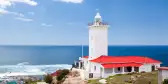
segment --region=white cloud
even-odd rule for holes
[[[0,14],[7,14],[9,12],[7,10],[0,8]]]
[[[37,4],[38,3],[32,0],[0,0],[0,8],[4,8],[9,7],[14,4],[17,3],[23,3],[27,4],[31,6],[36,6]]]
[[[11,6],[16,4],[17,3],[22,3],[27,4],[31,6],[36,6],[37,4],[38,3],[32,0],[0,0],[0,14],[12,14],[17,15],[23,17],[24,15],[20,13],[12,12],[7,11],[6,9],[7,7],[11,7]]]
[[[8,14],[10,14],[15,15],[20,17],[24,17],[24,14],[15,12],[8,12]]]
[[[52,1],[57,1],[69,3],[82,3],[84,1],[82,0],[54,0]]]
[[[22,17],[19,17],[15,18],[15,19],[23,21],[30,22],[34,20],[32,19]]]
[[[28,12],[28,14],[32,15],[36,15],[35,14],[34,12]]]
[[[27,4],[31,6],[36,6],[37,4],[38,3],[33,0],[0,0],[0,14],[10,14],[18,17],[14,19],[16,19],[24,21],[29,21],[27,22],[33,21],[33,19],[25,18],[24,14],[16,12],[13,12],[6,10],[7,8],[12,6],[13,5],[17,4],[18,3],[22,3]],[[32,15],[35,13],[31,13]]]
[[[8,0],[0,0],[0,8],[6,8],[7,6],[11,6],[13,4]]]
[[[41,24],[41,25],[47,27],[49,27],[54,26],[49,24],[43,23]]]
[[[24,14],[15,12],[11,12],[4,9],[0,8],[0,14],[9,14],[21,17],[24,17]]]

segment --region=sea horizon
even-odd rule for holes
[[[19,63],[27,62],[31,64],[29,65],[41,65],[60,64],[73,64],[75,60],[79,60],[77,59],[82,56],[82,45],[42,45],[4,45],[0,45],[0,55],[3,59],[0,60],[0,66],[3,65],[15,65]],[[166,59],[168,59],[168,45],[109,45],[108,48],[108,55],[111,56],[129,56],[134,55],[141,56],[145,56],[150,57],[154,59],[159,60],[164,63],[161,65],[168,66],[168,63],[166,63]],[[84,50],[83,51],[83,56],[88,56],[88,45],[83,45]],[[64,59],[67,58],[70,57],[69,59]],[[13,58],[11,57],[16,56]]]

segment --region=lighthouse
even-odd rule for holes
[[[108,27],[110,26],[102,22],[102,16],[101,18],[99,11],[94,18],[94,22],[88,25],[89,31],[89,60],[91,60],[97,58],[102,55],[108,56]]]
[[[105,23],[102,20],[102,16],[101,18],[100,13],[97,13],[94,19],[93,23],[89,23],[88,25],[89,33],[89,55],[87,56],[81,56],[83,57],[79,59],[79,65],[83,64],[82,65],[82,68],[80,66],[77,68],[82,69],[84,70],[81,70],[81,75],[83,72],[82,78],[88,79],[89,78],[105,78],[118,74],[123,74],[133,72],[143,72],[141,71],[150,72],[158,69],[155,67],[160,67],[161,62],[157,60],[154,60],[154,59],[142,56],[109,56],[108,53],[108,31],[109,25]]]

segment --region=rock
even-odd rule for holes
[[[87,84],[83,79],[82,81],[80,77],[73,77],[71,78],[66,78],[64,82],[62,83],[65,84]]]
[[[104,84],[106,84],[107,83],[105,79],[101,79],[100,81],[99,79],[99,83]]]
[[[131,80],[135,81],[137,79],[133,76],[131,76]]]
[[[137,75],[137,77],[140,77],[142,75]]]

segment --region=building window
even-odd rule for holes
[[[96,66],[94,66],[94,71],[96,71]]]
[[[118,67],[118,71],[120,71],[120,67]]]

